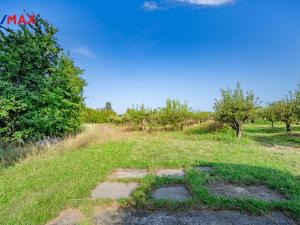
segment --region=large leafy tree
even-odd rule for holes
[[[296,103],[295,98],[291,95],[289,96],[287,96],[282,100],[275,103],[277,107],[276,106],[277,115],[280,120],[285,123],[287,131],[287,132],[291,132],[292,130],[292,124],[296,122],[298,120]]]
[[[271,103],[270,102],[264,110],[263,115],[264,113],[263,117],[267,120],[271,122],[273,128],[274,126],[274,122],[278,121],[280,120],[280,116],[278,115],[279,105],[275,102]]]
[[[236,132],[237,137],[240,138],[242,135],[242,126],[247,120],[253,116],[254,111],[256,103],[256,101],[253,91],[244,93],[239,82],[234,90],[229,89],[225,90],[221,90],[221,99],[216,101],[214,106],[215,112],[215,116],[218,121],[229,124]]]
[[[83,103],[83,88],[85,84],[84,80],[80,77],[82,70],[75,66],[72,60],[64,54],[63,50],[59,45],[55,36],[57,29],[37,15],[34,25],[21,25],[16,29],[11,29],[1,26],[0,29],[0,123],[0,143],[19,143],[28,140],[36,140],[48,136],[62,136],[68,133],[77,131],[80,125],[80,113]]]

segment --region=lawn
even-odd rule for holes
[[[158,168],[183,168],[188,172],[183,179],[156,178],[150,175],[139,181],[141,185],[132,195],[132,201],[121,200],[119,204],[129,204],[137,207],[150,208],[167,208],[174,210],[206,206],[216,209],[236,209],[258,213],[263,213],[273,209],[280,209],[300,220],[300,127],[294,127],[294,134],[287,134],[283,125],[277,123],[275,128],[271,128],[269,124],[258,124],[247,124],[244,129],[244,137],[240,140],[236,139],[231,131],[227,129],[209,133],[203,131],[202,127],[195,127],[179,132],[162,132],[148,133],[123,131],[117,128],[106,125],[100,125],[104,128],[97,135],[97,141],[93,142],[86,146],[77,148],[49,150],[39,154],[30,156],[16,165],[0,169],[0,224],[11,225],[27,225],[44,224],[58,215],[61,210],[70,207],[80,208],[88,216],[93,206],[108,203],[103,201],[91,201],[90,196],[91,191],[99,181],[103,181],[115,168],[145,168],[151,171]],[[203,185],[214,180],[225,180],[236,183],[253,184],[263,184],[275,189],[286,197],[286,201],[268,203],[251,199],[238,200],[216,197],[209,194]],[[154,202],[149,196],[149,191],[160,184],[184,183],[192,193],[193,197],[190,201],[176,204],[164,201]],[[197,165],[209,165],[214,167],[214,171],[210,174],[197,172],[192,168]],[[110,131],[110,135],[105,134]]]

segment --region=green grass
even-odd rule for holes
[[[285,133],[284,126],[276,124],[277,128],[272,129],[269,124],[250,124],[245,126],[243,140],[237,140],[230,129],[225,128],[209,133],[197,132],[197,128],[182,132],[132,133],[119,139],[79,149],[67,151],[49,151],[36,156],[32,156],[18,164],[0,170],[0,224],[11,225],[27,225],[44,224],[58,215],[61,210],[70,207],[78,207],[89,216],[92,208],[96,205],[106,204],[108,201],[92,201],[89,197],[92,189],[116,168],[146,168],[152,171],[157,168],[185,168],[187,173],[184,179],[156,178],[150,175],[140,181],[141,185],[133,194],[132,201],[120,200],[120,204],[128,204],[138,207],[153,209],[158,208],[167,208],[177,210],[185,208],[207,206],[217,209],[238,209],[253,212],[266,212],[273,209],[280,209],[300,220],[300,127],[295,127],[295,132],[291,135]],[[204,185],[215,180],[226,180],[233,183],[264,184],[282,193],[288,199],[285,201],[268,203],[251,199],[238,200],[216,197],[209,194]],[[192,194],[192,199],[182,204],[164,201],[153,201],[150,197],[150,192],[153,188],[174,183],[185,184]],[[211,173],[201,173],[193,170],[194,165],[211,165],[216,169]]]

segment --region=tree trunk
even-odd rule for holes
[[[287,132],[291,132],[292,131],[291,126],[292,125],[287,123],[286,125],[287,131]]]
[[[271,121],[272,125],[272,128],[274,128],[274,121]]]
[[[242,131],[240,126],[238,126],[236,132],[237,137],[240,139],[242,135]]]

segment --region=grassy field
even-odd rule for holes
[[[294,127],[294,134],[287,134],[283,125],[277,124],[275,128],[271,128],[269,124],[250,124],[245,126],[243,140],[237,140],[229,129],[223,129],[217,132],[207,132],[201,127],[195,127],[179,132],[160,132],[154,133],[128,132],[106,125],[95,125],[87,127],[94,132],[86,136],[82,135],[69,140],[67,145],[55,147],[39,154],[33,155],[13,166],[0,169],[0,224],[11,225],[28,225],[43,224],[58,215],[61,210],[70,207],[77,207],[86,212],[87,219],[92,208],[96,205],[105,204],[109,202],[90,200],[90,193],[97,183],[104,180],[115,168],[146,168],[152,171],[158,168],[184,168],[187,172],[186,178],[178,180],[148,176],[140,181],[141,185],[133,194],[132,201],[120,200],[120,204],[127,204],[150,209],[162,207],[177,210],[183,208],[208,206],[217,209],[236,209],[252,212],[263,213],[273,209],[280,209],[300,220],[300,127]],[[238,200],[216,197],[209,195],[203,184],[215,180],[226,180],[237,183],[256,184],[264,184],[282,193],[289,200],[268,203],[251,199]],[[160,184],[185,183],[194,197],[190,201],[179,204],[164,201],[154,202],[149,197],[149,191]],[[192,170],[195,165],[212,165],[215,169],[210,175]]]

